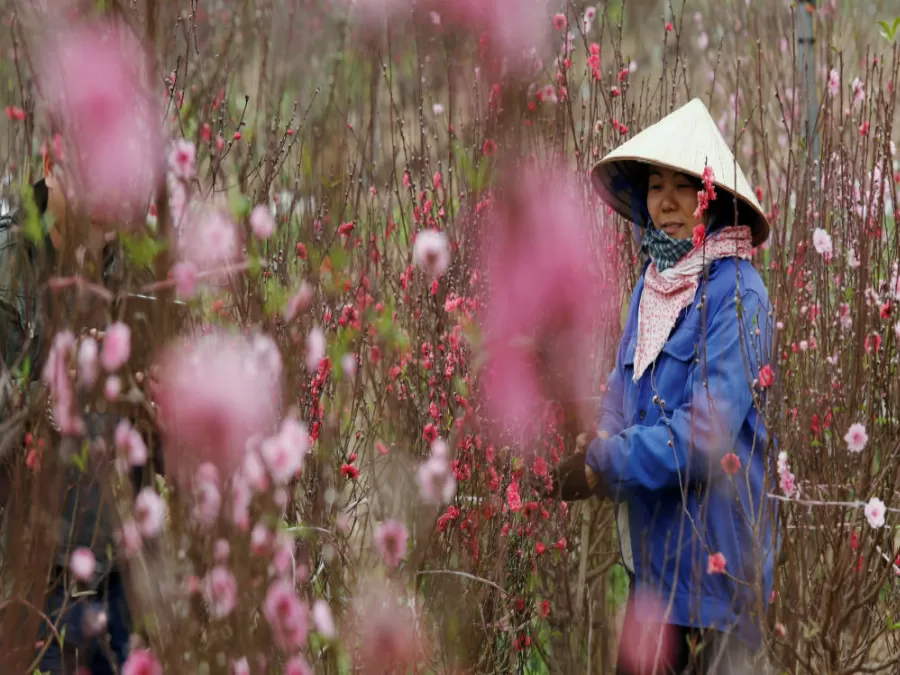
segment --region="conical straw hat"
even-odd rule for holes
[[[710,165],[714,174],[716,187],[730,192],[746,205],[741,224],[750,226],[753,234],[753,245],[757,246],[768,238],[769,225],[762,208],[744,174],[701,99],[694,99],[641,132],[605,156],[592,170],[592,182],[600,197],[623,217],[641,224],[639,215],[646,207],[646,193],[640,193],[644,182],[641,178],[647,164],[669,168],[701,179],[705,167]]]

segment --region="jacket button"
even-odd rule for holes
[[[647,414],[646,410],[641,410],[639,414],[639,418],[642,420],[645,420],[647,415]]]

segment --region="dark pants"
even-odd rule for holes
[[[616,675],[712,675],[738,673],[745,673],[754,662],[752,651],[737,638],[730,634],[715,630],[671,625],[656,626],[644,632],[634,612],[633,594],[630,594],[621,636],[619,642]]]
[[[41,660],[38,671],[52,675],[72,675],[78,668],[82,668],[92,675],[112,675],[118,672],[127,657],[131,626],[131,621],[126,599],[124,584],[120,575],[114,571],[105,578],[94,595],[72,598],[61,581],[53,586],[47,598],[47,612],[61,636],[65,627],[63,646],[53,637],[53,633],[44,627],[40,635],[43,640],[50,640],[50,644]],[[90,630],[91,618],[98,611],[106,614],[106,626],[104,630],[96,632]]]

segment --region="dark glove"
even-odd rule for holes
[[[579,451],[562,461],[550,472],[553,484],[552,491],[549,497],[566,501],[575,501],[587,499],[596,494],[588,484],[585,473],[586,452]]]

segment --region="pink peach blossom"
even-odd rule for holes
[[[437,0],[425,0],[416,4],[416,9],[439,13],[441,26],[447,29],[487,36],[486,46],[499,57],[507,57],[510,71],[528,72],[526,66],[530,63],[526,57],[535,52],[540,53],[547,44],[552,25],[550,13],[542,3],[539,7],[531,0],[457,0],[448,3]],[[366,25],[380,25],[380,21],[389,16],[406,17],[411,13],[412,0],[356,0],[353,7],[358,13],[358,18]],[[429,12],[420,15],[431,17]]]
[[[212,618],[225,618],[233,611],[237,603],[238,587],[234,576],[228,569],[222,566],[217,566],[212,568],[203,580],[203,595],[209,609]]]
[[[162,530],[165,518],[166,510],[165,504],[160,496],[149,487],[145,487],[140,492],[135,500],[134,510],[135,516],[140,532],[144,537],[151,538],[157,537]]]
[[[175,264],[172,269],[172,277],[175,283],[175,291],[178,298],[183,299],[188,299],[194,296],[196,292],[198,283],[198,271],[195,265],[188,261],[182,261]]]
[[[313,605],[311,614],[316,631],[328,640],[333,640],[337,635],[337,631],[335,626],[333,616],[329,605],[324,599],[318,599]]]
[[[418,630],[419,624],[401,590],[382,584],[372,588],[356,598],[352,611],[352,624],[348,626],[348,644],[356,666],[363,675],[372,675],[415,671],[425,657],[425,640]]]
[[[664,603],[658,598],[647,593],[637,593],[632,600],[625,617],[619,637],[620,643],[619,651],[621,666],[626,672],[643,673],[660,673],[667,672],[678,652],[678,634],[672,626],[665,622],[666,607]]]
[[[77,22],[58,33],[41,53],[37,66],[37,75],[47,99],[49,113],[68,141],[63,161],[68,189],[93,220],[118,224],[143,215],[163,168],[162,113],[150,93],[149,78],[153,72],[146,48],[127,27],[110,21]]]
[[[390,567],[397,567],[405,557],[409,533],[405,525],[400,521],[391,519],[377,525],[374,534],[375,547],[385,564]]]
[[[840,77],[839,73],[836,69],[832,69],[829,73],[828,81],[827,85],[827,89],[829,96],[834,97],[838,93],[840,86]]]
[[[250,545],[252,554],[260,556],[268,554],[271,548],[273,540],[273,536],[270,530],[262,523],[257,523],[251,531],[250,538]]]
[[[603,285],[604,259],[592,253],[598,248],[591,242],[591,222],[583,208],[579,188],[560,177],[566,171],[549,168],[540,174],[530,171],[517,174],[504,201],[497,204],[485,231],[483,246],[486,298],[482,319],[486,356],[483,374],[485,412],[496,437],[507,433],[522,437],[535,420],[541,419],[550,401],[563,401],[585,422],[593,414],[580,402],[588,398],[594,385],[590,358],[603,324],[615,320],[611,288]]]
[[[68,375],[69,361],[75,348],[75,338],[71,331],[65,330],[60,332],[55,335],[46,359],[42,373],[42,378],[49,388],[54,419],[59,426],[62,434],[80,435],[84,430],[84,424],[81,416],[76,413],[74,406],[74,392]]]
[[[163,675],[163,668],[159,662],[150,650],[142,649],[136,649],[131,651],[121,670],[122,675]]]
[[[884,502],[873,496],[864,508],[864,514],[870,526],[874,529],[879,529],[883,527],[885,523],[885,518],[886,508]]]
[[[231,550],[231,545],[227,539],[222,538],[222,539],[217,540],[214,549],[214,559],[216,562],[224,564],[230,556]]]
[[[104,385],[104,396],[107,400],[112,401],[118,398],[122,391],[123,386],[121,378],[116,375],[111,375],[106,378]]]
[[[270,626],[276,646],[285,651],[289,652],[301,648],[306,644],[308,633],[308,606],[298,598],[290,582],[282,579],[276,579],[269,587],[263,605],[263,613]]]
[[[125,454],[129,465],[133,467],[140,467],[145,465],[148,459],[148,449],[142,437],[138,431],[132,427],[128,420],[123,419],[118,424],[114,433],[114,440],[117,450]]]
[[[861,453],[868,441],[865,425],[857,423],[850,426],[844,438],[850,452],[855,453]]]
[[[212,332],[197,339],[184,340],[168,349],[160,363],[159,380],[155,390],[164,440],[163,445],[167,469],[177,480],[189,480],[198,466],[207,462],[214,464],[223,476],[232,476],[243,464],[250,437],[268,434],[275,425],[281,400],[280,396],[281,362],[277,347],[266,337],[249,338]]]
[[[96,382],[99,372],[99,349],[96,340],[90,337],[83,338],[79,346],[77,358],[78,364],[78,373],[80,382],[84,385],[90,387]]]
[[[312,304],[314,293],[312,286],[304,280],[297,292],[289,298],[282,312],[282,318],[286,323],[290,323],[298,314],[306,311]]]
[[[450,249],[446,235],[442,232],[428,229],[419,231],[416,235],[413,247],[413,260],[416,265],[432,278],[437,278],[442,276],[446,273],[450,263]]]
[[[193,143],[184,139],[178,139],[173,144],[169,154],[168,161],[169,169],[176,178],[187,181],[193,179],[196,173],[196,148]]]
[[[279,531],[275,538],[270,568],[269,573],[271,577],[279,577],[288,578],[293,569],[294,561],[293,553],[295,541],[290,535],[283,531]]]
[[[208,528],[215,524],[218,519],[221,507],[222,499],[219,489],[215,483],[208,481],[198,481],[195,486],[193,492],[194,505],[192,511],[192,518],[203,528]]]
[[[256,237],[261,240],[265,240],[271,237],[274,233],[276,225],[275,221],[270,209],[267,205],[257,205],[251,212],[249,218],[250,225],[253,232]]]
[[[421,498],[427,503],[434,504],[443,504],[451,501],[456,492],[457,485],[448,460],[438,456],[433,456],[420,465],[417,475]]]
[[[309,435],[306,425],[291,418],[285,418],[278,434],[263,441],[260,446],[260,454],[274,482],[278,485],[283,485],[289,482],[303,467],[303,461],[309,450]]]
[[[69,565],[69,569],[75,579],[81,582],[88,582],[92,579],[95,569],[96,562],[94,554],[89,548],[81,547],[73,551],[70,557]]]
[[[139,527],[134,521],[130,520],[123,523],[118,538],[119,542],[126,557],[130,557],[139,551],[142,545],[142,539]]]
[[[315,372],[326,353],[326,338],[324,332],[320,327],[316,326],[310,332],[307,337],[306,365],[309,372]]]
[[[238,254],[238,234],[236,228],[227,214],[223,209],[213,206],[206,206],[198,209],[193,218],[186,222],[181,234],[179,245],[181,261],[191,263],[198,272],[209,272],[223,267],[235,262]]]
[[[298,654],[289,660],[285,665],[285,675],[313,675],[314,672],[307,661],[303,656]]]
[[[833,252],[832,238],[823,228],[815,228],[813,235],[813,246],[818,253],[824,256],[831,256]]]

